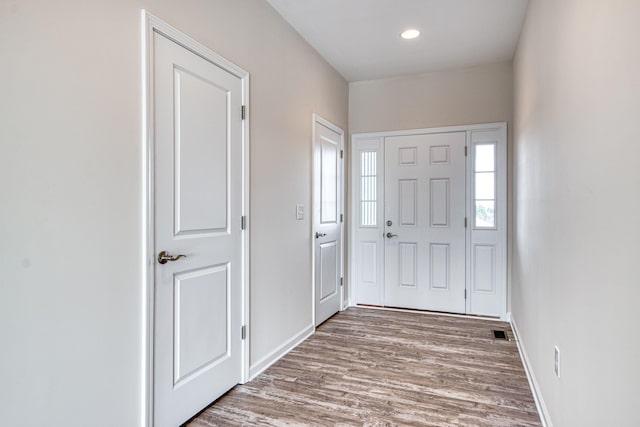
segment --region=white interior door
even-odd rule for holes
[[[385,214],[384,218],[385,254],[385,272],[384,305],[388,306],[461,313],[465,313],[465,162],[465,132],[454,132],[416,135],[385,137]]]
[[[242,80],[160,34],[153,32],[153,89],[155,162],[154,166],[155,230],[154,377],[154,426],[176,426],[188,419],[240,381],[242,370],[241,336],[242,256],[241,226],[242,204]],[[170,261],[160,262],[160,251],[167,251]]]
[[[319,325],[340,310],[342,298],[341,280],[342,276],[342,209],[343,131],[327,122],[316,117],[314,120],[313,153],[314,168],[313,207],[314,275],[315,293],[315,324]]]

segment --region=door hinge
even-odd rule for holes
[[[468,152],[467,150],[468,150],[467,146],[465,146],[464,151],[465,156],[467,156]]]
[[[246,229],[246,216],[242,216],[241,219],[241,229],[244,230]]]
[[[344,217],[343,219],[343,214],[340,214],[340,221],[342,224]]]
[[[243,104],[241,107],[241,119],[244,120],[245,120],[246,116],[246,108]]]
[[[243,325],[241,329],[241,338],[242,340],[246,339],[246,325]]]
[[[343,279],[341,276],[340,281],[340,286],[343,286]]]
[[[465,289],[464,292],[464,298],[466,301],[467,297],[467,289]]]
[[[344,156],[344,151],[342,150],[340,150],[340,158],[342,159]]]
[[[464,227],[467,228],[467,217],[465,217],[464,220]]]

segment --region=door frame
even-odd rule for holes
[[[371,147],[376,146],[384,166],[385,137],[456,132],[465,132],[468,155],[466,159],[466,214],[469,224],[466,230],[465,246],[466,284],[467,293],[470,294],[471,268],[471,246],[474,239],[473,233],[472,198],[471,184],[473,136],[474,132],[495,131],[501,136],[498,142],[500,149],[496,160],[499,166],[504,168],[503,173],[498,175],[496,182],[496,196],[503,201],[496,211],[499,250],[497,260],[498,269],[497,274],[497,280],[500,308],[498,315],[503,320],[508,320],[508,314],[507,310],[510,285],[507,280],[507,273],[509,266],[507,231],[508,227],[508,205],[509,201],[507,189],[508,169],[508,160],[507,122],[502,122],[392,131],[355,133],[351,135],[350,150],[353,156],[349,165],[349,179],[350,185],[349,208],[350,216],[348,225],[349,229],[349,238],[347,260],[349,268],[348,292],[349,298],[349,306],[356,306],[357,283],[358,241],[358,201],[355,196],[359,193],[353,190],[359,183],[358,177],[354,175],[354,162],[359,161],[356,157],[358,142],[370,141]],[[381,275],[380,300],[383,307],[384,299],[384,254],[382,264],[377,273]],[[384,170],[382,174],[381,202],[385,204],[384,189]],[[465,303],[467,315],[469,314],[470,296]]]
[[[141,425],[153,427],[154,405],[153,399],[154,379],[154,334],[155,266],[155,228],[154,219],[155,211],[154,186],[155,182],[154,159],[155,154],[154,135],[153,61],[154,57],[153,33],[158,32],[197,55],[241,79],[242,91],[241,96],[246,118],[242,121],[242,196],[242,215],[247,219],[242,239],[241,295],[242,324],[246,326],[246,335],[241,347],[241,384],[249,380],[249,343],[251,331],[249,325],[249,268],[250,244],[249,187],[250,180],[249,159],[250,148],[249,139],[249,73],[226,59],[184,33],[143,9],[141,13],[141,68],[142,142],[141,146],[142,196],[142,245],[141,250],[142,296],[142,332],[141,364],[142,368],[141,389],[143,408],[141,412]]]
[[[316,257],[314,232],[313,228],[316,220],[315,197],[314,193],[316,186],[315,154],[316,134],[316,127],[318,124],[326,127],[340,135],[340,149],[342,152],[341,179],[339,196],[341,203],[341,214],[344,219],[345,204],[345,171],[344,140],[345,133],[344,130],[314,112],[312,115],[311,164],[311,216],[309,235],[311,239],[311,264],[312,270],[311,274],[312,284],[312,321],[315,331],[316,319],[316,276],[315,265]],[[344,249],[345,245],[344,221],[343,219],[340,223],[340,236],[341,240],[340,245],[340,276],[343,280],[343,284],[340,288],[340,311],[345,310],[344,295],[344,275],[345,253]]]

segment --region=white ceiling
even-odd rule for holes
[[[457,68],[461,68],[510,60],[513,56],[523,22],[528,0],[267,0],[329,63],[349,81],[368,80]],[[419,29],[422,33],[419,38],[407,41],[400,38],[400,33],[410,27]]]

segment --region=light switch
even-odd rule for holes
[[[303,220],[304,218],[304,205],[300,204],[297,204],[296,207],[296,220]]]

